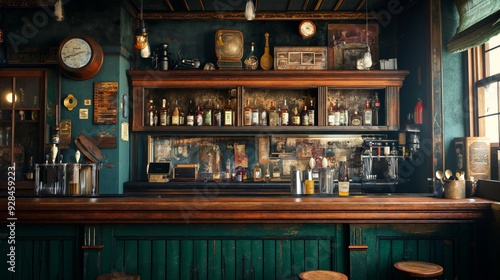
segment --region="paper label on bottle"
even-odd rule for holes
[[[339,186],[339,192],[344,192],[348,193],[349,191],[349,182],[342,182],[340,181],[338,182]]]
[[[286,126],[287,125],[289,124],[289,113],[284,112],[283,114],[282,112],[282,125]]]
[[[247,126],[251,125],[251,121],[252,115],[251,111],[245,111],[244,116],[244,125]]]
[[[190,115],[188,115],[186,119],[186,124],[189,126],[194,126],[194,116]]]
[[[233,125],[232,122],[232,112],[230,111],[226,111],[224,114],[224,123],[226,126],[230,126]]]
[[[173,115],[171,121],[172,121],[172,125],[179,125],[179,116],[177,115]]]
[[[371,110],[367,110],[366,112],[365,110],[364,125],[372,125],[372,112]]]

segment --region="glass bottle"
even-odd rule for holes
[[[339,159],[339,167],[338,180],[338,184],[339,196],[348,196],[349,194],[349,186],[350,188],[349,179],[349,171],[347,163],[346,156],[341,156]]]
[[[259,125],[263,126],[267,126],[268,124],[267,114],[267,110],[263,107],[264,108],[259,109]]]
[[[216,104],[216,108],[214,109],[213,116],[214,119],[213,124],[215,126],[222,126],[222,112],[219,104]]]
[[[337,98],[334,107],[334,126],[340,126],[340,113],[339,102]]]
[[[246,106],[244,108],[244,126],[248,126],[252,125],[252,109],[250,105],[250,101],[251,100],[247,99]]]
[[[198,126],[202,126],[203,124],[203,110],[202,110],[200,105],[197,105],[197,109],[195,115],[195,125]]]
[[[276,109],[274,101],[271,101],[271,104],[269,110],[269,126],[278,126],[278,118],[279,118],[277,109]]]
[[[343,100],[341,99],[338,104],[339,104],[338,109],[339,107],[339,124],[340,126],[344,126],[348,124],[346,124],[345,113],[345,108]]]
[[[370,100],[366,99],[368,100],[365,100],[365,107],[363,113],[363,125],[368,126],[372,125],[373,123],[373,112],[371,108],[370,107]]]
[[[313,103],[313,99],[311,98],[310,102],[310,106],[308,108],[308,114],[309,126],[314,126],[315,124],[315,108]]]
[[[301,113],[301,125],[304,126],[309,126],[309,117],[307,105],[304,105],[303,109]]]
[[[171,121],[171,125],[176,126],[180,125],[180,113],[178,105],[178,101],[176,100],[175,99],[175,104],[174,108],[172,112]]]
[[[168,111],[166,99],[162,99],[162,106],[160,110],[160,124],[161,126],[165,126],[169,125],[168,121],[169,117],[169,113]]]
[[[251,125],[254,126],[258,126],[259,124],[260,118],[260,114],[259,109],[257,105],[256,100],[254,102],[254,107],[251,108]]]
[[[347,102],[346,102],[344,107],[343,110],[342,109],[340,113],[342,116],[342,112],[344,116],[344,125],[347,126],[350,124],[349,116],[349,112],[347,104]]]
[[[293,110],[292,115],[292,125],[295,126],[299,126],[301,123],[301,116],[300,116],[297,104],[296,104]]]
[[[275,162],[273,168],[272,176],[273,178],[278,179],[281,177],[281,172],[280,167],[278,162]]]
[[[262,171],[260,166],[258,165],[260,164],[255,164],[253,171],[253,181],[256,182],[261,182],[262,180]]]
[[[286,126],[290,125],[289,124],[289,113],[287,105],[287,101],[285,98],[284,103],[284,105],[282,109],[281,110],[281,125]]]
[[[278,104],[277,113],[278,118],[277,121],[277,125],[280,126],[282,125],[282,111],[281,106],[282,105]]]
[[[358,114],[358,110],[357,107],[354,111],[352,117],[351,115],[350,125],[353,126],[361,126],[363,124],[363,120],[362,116]]]
[[[273,59],[271,55],[270,56],[269,37],[269,33],[266,32],[265,35],[265,40],[264,53],[261,58],[260,64],[262,69],[264,70],[268,70],[272,68],[273,64]]]
[[[373,119],[373,125],[379,125],[379,116],[378,112],[380,107],[380,102],[377,91],[376,93],[375,91],[372,101]]]
[[[233,112],[231,104],[231,100],[229,98],[226,106],[224,109],[224,126],[233,126]]]
[[[332,101],[330,101],[330,105],[328,111],[328,125],[330,126],[334,126],[335,124],[335,113],[334,106]]]
[[[148,104],[147,123],[149,126],[153,126],[155,125],[154,122],[155,109],[154,102],[152,99],[150,99]]]
[[[212,111],[212,107],[211,109],[210,102],[205,108],[203,111],[203,124],[206,126],[212,126],[213,124]]]
[[[196,113],[194,108],[194,104],[192,99],[189,100],[188,110],[186,118],[186,125],[189,126],[194,126],[195,122],[195,113]]]
[[[418,125],[423,123],[423,104],[421,99],[419,97],[418,100],[414,108],[414,124],[416,124]]]
[[[248,70],[256,70],[258,66],[259,62],[257,56],[255,55],[254,48],[255,45],[254,42],[251,42],[250,47],[250,52],[244,61],[245,69]]]

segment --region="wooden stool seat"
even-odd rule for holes
[[[314,270],[316,271],[312,271],[302,272],[299,276],[299,278],[303,280],[347,280],[348,278],[346,275],[338,272],[322,270]]]
[[[135,274],[130,273],[116,272],[112,272],[114,273],[110,273],[98,276],[96,280],[140,280],[140,276]]]
[[[415,278],[419,279],[434,278],[443,275],[443,268],[439,265],[433,263],[417,261],[401,261],[394,264],[394,267],[404,275]]]

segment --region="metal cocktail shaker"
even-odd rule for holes
[[[294,170],[292,171],[291,186],[291,194],[304,194],[305,192],[304,186],[302,182],[302,172],[299,170]]]

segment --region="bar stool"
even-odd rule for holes
[[[303,280],[347,280],[348,278],[346,275],[338,272],[323,270],[316,270],[312,271],[308,271],[300,273],[299,278]]]
[[[443,267],[439,265],[433,263],[417,261],[399,261],[394,264],[394,267],[405,276],[415,279],[435,279],[443,274]]]
[[[123,272],[114,272],[102,275],[101,275],[96,278],[96,280],[140,280],[140,276],[135,274]]]

